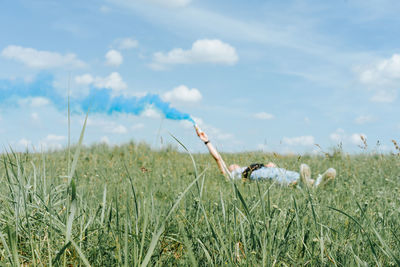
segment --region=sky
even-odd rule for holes
[[[400,15],[400,2],[395,0],[300,1],[254,0],[245,1],[173,0],[90,0],[84,1],[16,0],[1,1],[0,20],[0,150],[39,151],[64,148],[68,141],[68,95],[71,107],[71,140],[77,142],[88,108],[89,117],[84,141],[86,145],[101,143],[116,145],[132,141],[145,142],[158,149],[171,144],[178,146],[171,135],[175,136],[192,152],[206,152],[206,148],[196,136],[189,118],[193,118],[207,134],[219,150],[227,152],[254,151],[285,153],[324,153],[340,146],[349,153],[360,153],[364,145],[361,136],[367,141],[368,151],[389,153],[395,151],[391,139],[399,141],[400,129]]]

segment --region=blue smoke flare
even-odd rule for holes
[[[186,120],[190,121],[194,124],[193,120],[189,114],[181,112],[173,107],[169,103],[162,100],[158,94],[148,94],[142,97],[111,96],[111,90],[91,88],[89,95],[82,99],[71,99],[70,102],[73,112],[85,112],[89,109],[91,113],[102,113],[106,114],[121,113],[139,115],[150,106],[160,111],[167,119],[176,120]],[[52,84],[54,80],[52,75],[41,73],[33,82],[29,83],[19,80],[9,81],[11,80],[0,80],[0,105],[7,105],[7,107],[18,107],[18,100],[24,98],[41,97],[49,99],[58,109],[65,110],[67,106],[67,99],[59,94]]]

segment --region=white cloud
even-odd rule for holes
[[[239,143],[238,139],[237,141],[234,135],[228,132],[223,131],[223,130],[208,124],[204,123],[203,119],[196,117],[192,117],[195,122],[202,131],[206,132],[210,139],[215,140],[218,142],[221,141],[221,142],[228,141],[235,144],[239,144]],[[186,129],[194,130],[193,125],[191,122],[187,121],[180,121],[181,125]]]
[[[33,107],[40,107],[48,105],[50,102],[47,98],[41,97],[35,97],[31,99],[31,104],[29,104]]]
[[[373,96],[369,99],[373,102],[382,103],[390,103],[394,101],[397,97],[397,92],[394,90],[377,90]]]
[[[132,49],[138,47],[139,44],[137,40],[130,38],[123,38],[121,39],[117,39],[114,43],[117,48],[121,50],[127,50]]]
[[[161,6],[174,8],[183,7],[187,6],[191,1],[192,0],[141,0],[143,1],[159,5]]]
[[[270,120],[274,118],[274,115],[273,115],[269,113],[264,112],[260,112],[255,114],[254,113],[254,117],[258,119],[265,120]]]
[[[109,129],[108,128],[108,132],[116,134],[124,134],[128,132],[126,127],[122,125],[117,125],[113,127]]]
[[[44,151],[49,150],[59,150],[63,148],[63,145],[59,143],[52,143],[44,141],[40,141],[38,146],[40,150]]]
[[[103,88],[112,89],[118,91],[123,90],[127,88],[127,86],[118,72],[113,72],[108,76],[103,78],[99,77],[96,77],[95,80],[94,85],[99,88]]]
[[[59,53],[55,52],[46,51],[42,51],[31,48],[27,48],[13,45],[10,45],[2,50],[1,55],[6,58],[13,59],[33,68],[44,69],[55,68],[59,67],[76,68],[81,68],[87,66],[82,60],[78,59],[76,55],[72,53],[70,53],[63,55]]]
[[[110,145],[110,141],[108,137],[107,136],[103,136],[100,140],[100,143],[107,144],[105,145]]]
[[[345,137],[345,131],[342,129],[340,128],[335,131],[335,132],[330,134],[330,139],[336,143],[339,143],[344,141]]]
[[[166,65],[179,64],[209,63],[229,65],[234,65],[238,60],[238,56],[234,47],[217,39],[201,39],[203,40],[198,40],[193,43],[191,49],[185,50],[178,48],[172,50],[167,53],[158,52],[154,54],[153,58],[153,62],[151,65],[152,68],[157,69],[163,69]]]
[[[63,145],[63,143],[66,139],[66,136],[57,135],[51,134],[49,134],[43,139],[39,142],[39,148],[43,150],[53,150],[62,149]]]
[[[116,123],[115,121],[109,120],[104,119],[104,117],[99,117],[95,118],[88,118],[87,123],[88,126],[91,126],[91,128],[99,128],[97,129],[106,133],[117,134],[126,134],[128,131],[126,127],[124,125]]]
[[[162,117],[161,113],[157,110],[150,106],[148,107],[140,114],[141,116],[155,119],[160,119]]]
[[[355,133],[350,136],[350,142],[355,145],[363,145],[362,137],[365,141],[367,139],[366,135],[361,133],[362,134],[358,133]]]
[[[355,57],[360,58],[357,53],[350,53],[333,47],[330,38],[321,39],[321,34],[312,30],[318,23],[313,22],[304,18],[304,5],[289,5],[284,9],[280,8],[278,12],[272,8],[266,10],[268,14],[262,21],[253,19],[242,20],[237,16],[226,16],[226,12],[218,13],[215,9],[211,10],[201,7],[191,6],[180,12],[167,11],[164,9],[160,9],[150,12],[141,5],[137,3],[141,0],[109,0],[117,5],[134,10],[147,18],[167,26],[176,30],[184,30],[190,33],[197,32],[206,32],[215,36],[232,40],[237,40],[241,42],[248,42],[252,44],[260,44],[264,46],[268,46],[292,49],[297,55],[301,54],[311,55],[329,63],[345,65],[350,62],[354,62]],[[288,19],[290,16],[290,23],[293,27],[288,27]],[[306,34],[308,38],[304,38],[304,34],[297,34],[301,32]],[[309,70],[302,72],[310,74]],[[321,76],[316,73],[313,77]],[[319,69],[319,65],[315,67]]]
[[[231,133],[223,131],[220,129],[210,125],[203,125],[202,127],[206,133],[207,132],[209,135],[211,139],[211,137],[213,138],[220,141],[230,140],[234,139],[234,137]]]
[[[28,106],[34,108],[36,108],[46,106],[49,104],[50,104],[50,102],[47,98],[41,97],[30,97],[28,98],[20,99],[19,102],[20,106]]]
[[[342,129],[340,128],[335,131],[335,132],[330,134],[330,138],[333,142],[338,143],[348,144],[359,145],[363,145],[363,140],[362,142],[361,135],[366,141],[367,137],[365,134],[361,133],[354,133],[349,135],[345,133],[346,132]]]
[[[400,79],[400,54],[393,54],[392,58],[382,60],[375,64],[366,68],[360,72],[360,81],[365,84],[378,83],[390,83],[394,79]]]
[[[193,123],[189,121],[185,120],[179,122],[181,123],[181,124],[184,128],[189,129],[193,129]],[[204,125],[204,121],[200,118],[194,117],[192,115],[192,118],[198,126]]]
[[[105,77],[98,76],[94,77],[93,76],[89,74],[85,74],[80,76],[76,76],[75,78],[75,82],[79,85],[87,85],[85,86],[91,85],[91,84],[97,88],[102,88],[111,89],[116,91],[120,91],[126,89],[127,87],[126,83],[123,80],[121,76],[118,72],[112,72],[111,74]]]
[[[109,13],[111,10],[111,8],[105,5],[103,5],[99,8],[100,12],[101,12],[105,14]]]
[[[92,75],[88,74],[84,74],[80,76],[76,76],[75,78],[75,81],[77,84],[88,85],[93,83],[94,81],[94,79]]]
[[[257,147],[258,150],[265,152],[271,151],[271,150],[267,144],[258,144]]]
[[[372,122],[375,120],[374,117],[367,115],[362,115],[360,116],[355,119],[355,123],[360,124],[364,124]]]
[[[373,102],[389,103],[394,101],[397,96],[397,92],[400,87],[400,54],[393,54],[391,58],[386,59],[382,59],[374,64],[367,66],[358,67],[359,78],[360,82],[368,87],[368,89],[373,91],[374,95],[369,99]]]
[[[34,151],[38,149],[42,151],[50,150],[61,149],[63,148],[63,144],[66,140],[66,136],[56,135],[52,134],[48,134],[48,135],[40,140],[37,144],[37,146],[32,144],[34,143],[30,140],[25,138],[20,139],[16,144],[18,149],[22,150],[29,149],[33,149]]]
[[[202,119],[201,118],[193,117],[193,118],[196,123],[201,129],[202,131],[206,132],[210,139],[216,140],[219,141],[225,141],[227,140],[237,142],[234,137],[234,135],[228,132],[226,132],[218,128],[208,124],[204,123]],[[193,130],[193,124],[189,122],[187,123],[183,123],[184,127],[187,128],[192,128]]]
[[[60,142],[66,140],[66,136],[54,135],[55,134],[50,134],[46,136],[45,140],[49,142]]]
[[[143,123],[140,123],[132,125],[130,129],[134,131],[135,130],[143,129],[144,128],[144,124]]]
[[[118,66],[122,64],[123,63],[123,59],[122,55],[119,51],[112,49],[107,52],[105,56],[106,60],[106,64],[110,66]]]
[[[159,63],[151,62],[153,63],[148,64],[149,68],[151,68],[153,70],[158,71],[162,71],[167,70],[167,67],[166,66]]]
[[[294,146],[311,146],[315,144],[315,140],[313,136],[300,136],[298,137],[293,137],[289,138],[287,137],[283,137],[282,142],[283,143],[287,145]]]
[[[190,89],[186,86],[184,85],[180,85],[172,90],[167,92],[163,95],[163,99],[168,102],[172,101],[183,102],[192,102],[192,103],[200,101],[202,98],[202,96],[199,90],[194,88]]]
[[[19,140],[17,144],[19,146],[23,148],[24,149],[26,149],[30,147],[32,143],[30,140],[23,138]]]
[[[31,118],[36,121],[39,120],[39,116],[38,113],[34,112],[32,113],[31,114]]]
[[[393,150],[395,149],[391,146],[385,145],[381,145],[376,147],[376,151],[379,153],[396,153]]]

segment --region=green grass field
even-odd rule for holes
[[[298,170],[300,163],[308,163],[315,174],[332,166],[339,172],[336,180],[324,188],[313,190],[279,186],[269,181],[244,183],[240,181],[228,182],[220,175],[211,157],[206,154],[193,155],[195,164],[188,153],[181,153],[171,147],[160,151],[152,151],[147,145],[131,143],[111,148],[101,144],[80,150],[79,158],[74,157],[75,149],[71,150],[71,161],[68,161],[68,150],[44,153],[10,153],[1,155],[0,179],[0,259],[3,265],[58,266],[90,265],[95,266],[197,265],[208,266],[236,265],[257,266],[327,265],[346,266],[395,266],[400,264],[400,157],[396,155],[378,155],[365,153],[351,156],[338,152],[330,156],[283,156],[259,153],[222,154],[227,162],[245,165],[255,162],[274,162],[284,168]]]

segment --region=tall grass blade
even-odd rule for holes
[[[71,243],[72,245],[78,253],[78,254],[80,257],[80,258],[84,264],[85,266],[89,267],[91,266],[89,262],[77,244],[72,240],[71,239]]]
[[[180,202],[193,185],[197,183],[201,176],[199,176],[182,192],[177,200],[170,210],[165,218],[162,223],[161,226],[156,233],[154,233],[148,250],[141,265],[143,267],[147,266],[150,261],[150,259],[155,249],[159,239],[161,235],[164,231],[166,222],[172,214],[179,204]]]
[[[9,247],[10,245],[12,255],[13,263],[14,266],[18,266],[20,265],[18,252],[17,245],[16,232],[13,230],[11,228],[8,224],[6,227],[9,243]]]
[[[53,265],[59,266],[58,263],[61,259],[61,257],[64,253],[67,248],[71,245],[71,241],[68,242],[60,249],[56,255],[56,256],[52,262],[52,266]]]
[[[103,226],[104,219],[106,207],[106,202],[107,192],[107,188],[106,184],[104,185],[103,196],[102,207],[100,219],[100,224]]]
[[[368,222],[369,227],[370,227],[382,245],[385,249],[384,251],[382,247],[382,251],[388,256],[391,257],[395,261],[398,266],[400,266],[400,260],[389,247],[378,232],[377,231],[366,215],[360,204],[359,204],[357,200],[356,203],[360,210],[363,216]]]
[[[136,217],[137,221],[139,217],[138,200],[137,199],[135,190],[133,185],[132,176],[131,176],[126,164],[125,160],[124,162],[124,167],[129,179],[131,187],[131,189],[134,199],[135,205]]]
[[[65,233],[66,238],[65,242],[67,243],[71,240],[72,230],[72,226],[75,214],[77,207],[76,192],[76,188],[74,180],[72,180],[71,183],[72,192],[71,197],[70,212],[69,216],[67,220],[66,229],[66,235]]]
[[[185,232],[184,226],[180,223],[179,224],[179,229],[180,231],[183,236],[183,242],[187,250],[187,253],[191,264],[189,265],[194,266],[198,266],[198,264],[195,258],[194,253],[192,247],[192,245],[189,240],[186,233]]]
[[[3,247],[5,250],[7,254],[7,256],[9,260],[11,265],[13,264],[13,255],[10,250],[5,238],[2,232],[0,232],[0,238],[2,242],[3,246]]]
[[[81,148],[83,140],[87,122],[89,111],[86,114],[86,115],[83,126],[81,132],[80,136],[76,149],[73,159],[72,166],[71,164],[71,169],[68,176],[69,176],[69,180],[68,182],[70,183],[73,176],[75,172],[78,161]]]
[[[198,238],[197,239],[197,240],[203,250],[203,251],[205,254],[209,264],[211,265],[215,265],[213,263],[213,261],[211,257],[210,254],[207,249],[203,242]]]
[[[124,266],[127,267],[129,266],[129,262],[128,247],[128,224],[127,219],[125,219],[125,223],[124,236]]]
[[[70,173],[71,170],[69,169],[71,168],[70,163],[71,165],[70,158],[70,154],[71,136],[71,129],[70,108],[70,75],[69,73],[68,84],[68,99],[67,103],[68,123],[68,134],[67,155],[67,173]]]
[[[193,157],[189,150],[187,149],[185,145],[178,140],[173,134],[169,133],[172,138],[181,145],[184,149],[189,155],[192,161],[192,163],[194,167],[195,173],[195,177],[199,176],[198,175],[197,166]]]
[[[329,206],[327,207],[338,212],[344,215],[349,218],[354,222],[355,222],[358,227],[364,232],[366,232],[365,231],[362,225],[353,217],[347,213],[338,209]],[[379,267],[380,265],[377,256],[374,246],[374,245],[369,236],[367,232],[366,235],[366,236],[371,250],[374,256],[375,262],[376,262]]]

